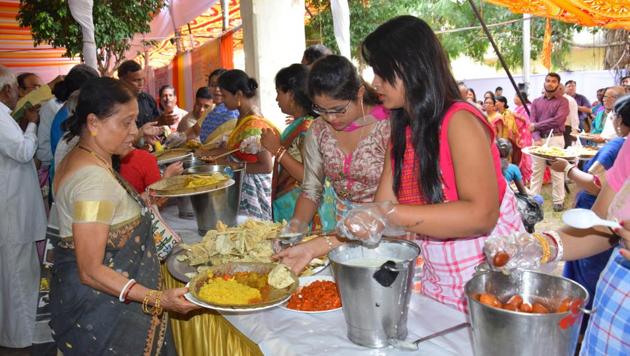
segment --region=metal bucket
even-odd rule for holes
[[[229,226],[235,226],[242,186],[242,176],[245,171],[245,165],[229,164],[231,165],[208,165],[193,167],[186,170],[184,174],[193,174],[219,172],[224,172],[230,174],[236,183],[228,188],[207,193],[190,196],[190,198],[197,222],[199,234],[203,236],[208,230],[215,229],[218,221],[221,221]]]
[[[195,219],[195,214],[190,197],[177,197],[176,200],[180,218],[185,219],[191,220]],[[183,165],[183,169],[186,170],[190,168],[195,167],[206,165],[206,162],[199,159],[194,156],[181,161]]]
[[[504,302],[513,295],[518,294],[522,296],[525,302],[531,303],[539,301],[555,310],[565,297],[584,299],[584,306],[589,298],[588,291],[577,283],[565,278],[532,271],[515,271],[509,274],[495,271],[488,271],[476,275],[464,286],[468,301],[472,328],[474,353],[479,356],[530,355],[534,356],[545,355],[573,355],[577,344],[582,317],[585,310],[581,308],[576,315],[570,312],[545,314],[531,314],[494,308],[481,303],[473,297],[480,293],[491,293]],[[561,328],[560,323],[565,318],[570,318],[565,320]],[[568,319],[573,322],[566,323]]]
[[[407,335],[407,316],[416,258],[421,250],[417,245],[407,240],[383,240],[374,248],[368,248],[356,243],[352,243],[340,246],[330,252],[328,256],[332,264],[332,269],[340,292],[348,333],[348,338],[353,342],[359,345],[375,348],[387,347],[389,338],[405,339]],[[357,259],[366,259],[370,262],[361,266],[353,265]],[[393,260],[397,263],[390,265],[382,265],[387,260]]]

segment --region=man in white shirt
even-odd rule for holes
[[[23,348],[32,345],[39,284],[39,262],[34,241],[45,238],[46,218],[33,158],[37,147],[36,129],[39,118],[36,110],[30,109],[23,115],[28,123],[24,133],[11,116],[11,111],[15,108],[18,98],[18,87],[15,75],[5,67],[0,64],[0,212],[0,288],[0,346],[15,348]]]
[[[560,84],[560,89],[567,100],[569,104],[569,113],[566,120],[564,133],[565,147],[566,148],[570,146],[574,140],[571,136],[571,132],[576,131],[579,127],[580,122],[579,117],[579,108],[576,100],[570,95],[566,93],[564,85]]]
[[[181,119],[189,113],[187,111],[182,109],[177,106],[177,98],[174,87],[170,85],[164,85],[159,90],[159,105],[162,112],[158,119],[158,124],[161,125],[168,126],[172,132],[176,132]]]

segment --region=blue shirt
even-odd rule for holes
[[[509,184],[514,181],[521,181],[522,179],[522,175],[519,168],[515,165],[513,164],[509,164],[507,168],[502,171],[503,175],[507,182]]]
[[[200,140],[203,144],[209,136],[220,126],[226,122],[233,119],[237,119],[239,115],[238,110],[228,110],[226,106],[222,103],[220,103],[207,115],[200,129]]]
[[[619,137],[612,140],[602,147],[593,158],[585,163],[583,167],[583,171],[587,172],[596,161],[607,170],[612,166],[626,138]],[[578,208],[590,209],[596,200],[596,196],[590,194],[585,191],[580,191],[576,196],[576,203],[575,207]]]
[[[69,112],[65,104],[57,112],[52,122],[50,135],[51,151],[53,155],[53,162],[54,160],[54,156],[57,146],[59,142],[62,138],[65,132],[62,128],[62,124],[66,121],[69,115]]]
[[[610,259],[612,249],[605,251],[587,258],[566,262],[564,268],[563,275],[577,282],[586,288],[591,296],[586,308],[590,308],[593,304],[593,296],[602,271]],[[584,164],[583,170],[587,172],[596,161],[600,164],[607,170],[612,167],[619,152],[626,139],[620,137],[612,140],[602,147],[593,158]],[[576,195],[576,208],[591,209],[597,197],[583,190]],[[585,317],[582,327],[583,332],[588,319],[589,318]]]

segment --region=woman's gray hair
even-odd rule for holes
[[[6,67],[2,65],[0,65],[0,89],[4,88],[7,85],[12,85],[17,82],[17,80],[15,74],[10,70]]]

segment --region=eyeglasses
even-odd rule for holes
[[[350,104],[353,101],[349,100],[347,104],[342,108],[325,109],[315,104],[312,105],[312,111],[317,114],[321,116],[336,115],[342,115],[346,113]]]
[[[611,95],[604,95],[603,98],[606,99],[617,99],[618,97],[619,96]]]

